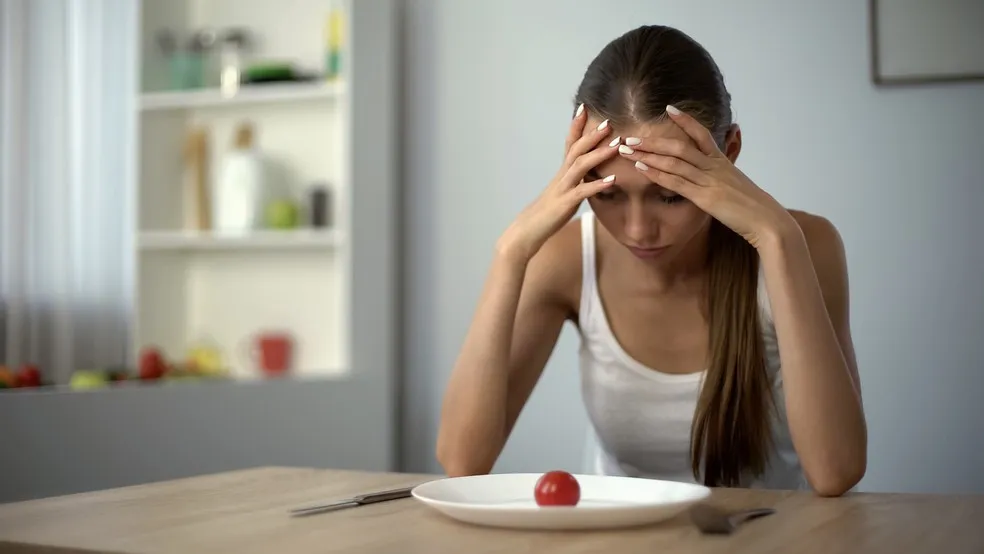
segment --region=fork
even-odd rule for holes
[[[729,513],[709,505],[700,504],[693,507],[690,511],[691,519],[699,530],[704,534],[731,534],[742,524],[753,519],[773,514],[776,510],[768,508],[755,509]]]

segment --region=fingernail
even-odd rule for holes
[[[633,154],[635,150],[627,146],[623,145],[618,148],[620,154]]]
[[[625,139],[625,144],[630,146],[634,146],[639,145],[642,143],[642,139],[634,137],[629,137]]]
[[[603,179],[603,182],[608,183],[610,183],[614,181],[615,179],[615,175],[609,175]]]
[[[635,166],[636,168],[641,171],[645,171],[649,170],[649,167],[640,161],[636,161]]]
[[[620,137],[616,137],[616,138],[612,140],[609,144],[610,147],[614,147],[619,144],[620,140]]]
[[[597,128],[598,131],[603,130],[608,127],[608,124],[609,122],[606,118]]]
[[[583,112],[584,110],[584,105],[582,102],[578,107],[575,114],[575,118],[579,117]]]
[[[681,111],[677,108],[672,105],[667,105],[666,107],[666,111],[671,114],[674,115],[680,115]]]

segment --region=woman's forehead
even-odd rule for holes
[[[609,140],[619,136],[623,142],[626,137],[632,137],[644,139],[653,138],[668,138],[690,140],[686,132],[675,123],[669,120],[659,121],[661,122],[649,123],[645,123],[622,127],[614,126],[608,135]],[[589,118],[581,135],[584,136],[596,130],[602,121],[598,119]]]

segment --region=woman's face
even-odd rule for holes
[[[584,180],[590,181],[614,174],[617,179],[612,187],[588,200],[600,224],[619,242],[637,257],[648,262],[661,265],[676,258],[700,237],[708,227],[711,218],[688,200],[654,183],[634,167],[634,162],[619,155],[595,167]],[[660,123],[640,125],[632,128],[617,128],[612,130],[604,144],[618,136],[624,141],[627,137],[642,138],[644,148],[646,139],[660,137],[691,141],[684,131],[670,121]],[[585,129],[595,129],[601,121],[589,121]]]
[[[615,185],[587,200],[599,221],[614,238],[642,260],[661,264],[674,258],[702,235],[710,222],[710,217],[686,199],[652,182],[635,167],[634,162],[618,155],[594,168],[584,180],[589,181],[615,174]],[[690,140],[686,133],[672,122],[639,125],[626,129],[612,129],[608,140],[620,135],[623,144],[627,137],[642,138],[644,148],[646,139],[660,137]],[[584,129],[594,129],[601,121],[589,122]]]

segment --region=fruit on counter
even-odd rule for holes
[[[167,381],[190,381],[203,379],[205,376],[199,373],[192,367],[184,365],[179,365],[171,368],[163,379]]]
[[[17,383],[17,387],[40,387],[42,383],[40,370],[36,364],[23,364],[16,375]]]
[[[111,367],[106,370],[105,374],[108,381],[115,383],[129,380],[130,376],[128,370],[124,367]]]
[[[203,371],[195,365],[185,364],[172,366],[163,379],[169,381],[206,381],[220,379],[227,377],[228,373],[224,368],[213,372],[209,372]]]
[[[13,388],[17,386],[17,377],[8,367],[4,366],[0,366],[0,388]]]
[[[97,370],[77,370],[72,375],[69,385],[73,390],[84,390],[102,388],[108,385],[108,381],[105,372]]]
[[[162,378],[167,372],[167,364],[161,351],[154,347],[146,347],[141,351],[139,359],[139,378],[145,380],[154,380]]]
[[[204,342],[194,345],[189,348],[186,356],[186,364],[188,371],[203,376],[215,376],[224,375],[226,371],[222,363],[222,358],[218,348]]]
[[[129,379],[129,375],[125,370],[117,369],[111,369],[106,372],[106,377],[108,381],[113,382],[120,382],[125,381]]]
[[[534,497],[538,506],[576,506],[580,500],[580,485],[574,476],[566,471],[554,470],[544,474],[537,480],[534,490]]]

